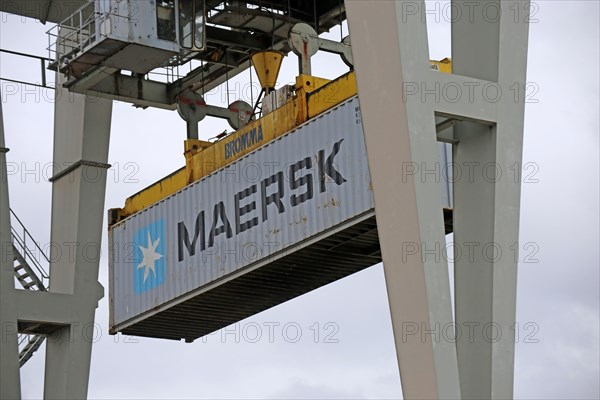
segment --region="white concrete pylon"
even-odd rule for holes
[[[103,296],[103,289],[98,280],[106,174],[112,105],[112,101],[90,98],[83,95],[57,95],[55,107],[54,165],[66,167],[53,177],[53,193],[51,241],[50,292],[15,290],[6,163],[2,115],[0,107],[0,242],[1,249],[0,292],[0,312],[2,332],[0,366],[0,399],[17,399],[21,397],[18,344],[18,322],[41,326],[44,333],[49,332],[46,350],[44,397],[54,399],[81,399],[87,397],[92,345],[94,338],[94,317],[98,302]],[[63,90],[59,78],[56,91]]]
[[[9,194],[8,189],[6,155],[8,149],[5,143],[3,123],[2,105],[0,101],[0,337],[0,399],[20,399],[20,380],[17,321],[17,308],[14,298],[15,289],[14,282],[14,268],[10,218]]]
[[[520,181],[505,176],[511,169],[521,165],[528,24],[526,12],[515,18],[514,9],[529,11],[529,1],[518,1],[509,9],[498,0],[479,2],[452,1],[452,7],[467,11],[452,20],[452,50],[453,76],[429,70],[425,1],[346,1],[368,158],[373,183],[376,214],[404,397],[412,398],[512,398],[514,365],[514,329],[516,294],[516,260],[506,255],[518,241]],[[456,326],[452,319],[443,233],[439,187],[435,174],[414,174],[415,170],[436,171],[436,162],[434,117],[444,117],[464,121],[453,127],[454,165],[485,168],[490,163],[504,172],[505,179],[491,179],[480,170],[478,179],[454,179],[454,199]],[[462,244],[480,243],[479,256],[463,258],[458,252]],[[501,337],[488,338],[482,327],[500,327]],[[504,251],[504,257],[491,256],[480,250],[486,246]],[[466,323],[478,328],[473,341],[464,331]],[[456,345],[446,337],[447,327],[452,331],[456,327]],[[483,8],[496,10],[498,14],[483,13]]]
[[[433,110],[429,104],[418,101],[402,101],[403,88],[407,82],[420,82],[429,70],[427,37],[424,24],[402,24],[397,21],[397,2],[346,1],[346,5],[358,86],[358,91],[373,189],[376,215],[403,393],[405,398],[431,399],[460,397],[455,346],[452,342],[440,340],[434,332],[452,323],[448,269],[446,260],[437,256],[424,257],[423,246],[433,249],[445,246],[441,185],[433,180],[422,180],[417,176],[406,173],[411,166],[425,164],[432,166],[440,163]]]
[[[496,110],[495,124],[490,127],[465,122],[454,127],[454,136],[459,142],[454,151],[454,162],[458,165],[474,166],[472,180],[463,179],[454,181],[454,241],[464,249],[468,243],[474,250],[469,256],[455,257],[455,312],[457,326],[475,323],[473,339],[457,341],[458,360],[462,394],[465,399],[504,399],[513,397],[517,269],[521,175],[528,38],[530,1],[502,2],[498,0],[487,0],[471,17],[458,19],[452,25],[452,51],[453,73],[489,81],[477,90],[487,90],[488,103],[493,104]],[[465,10],[474,5],[464,1],[454,1],[454,6]]]
[[[63,92],[61,96],[56,95],[54,134],[54,165],[67,166],[52,177],[52,211],[51,242],[56,245],[51,247],[50,292],[58,297],[62,294],[69,295],[73,304],[71,312],[76,323],[69,324],[51,334],[47,343],[44,397],[49,398],[75,399],[87,397],[92,345],[95,329],[94,320],[97,303],[103,296],[103,289],[98,280],[105,192],[112,106],[112,101],[83,95]],[[62,91],[63,76],[58,74],[56,91]]]

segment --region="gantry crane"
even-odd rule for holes
[[[28,249],[12,233],[6,178],[6,146],[0,134],[2,267],[0,304],[3,332],[0,385],[2,398],[19,398],[19,365],[49,336],[46,353],[45,398],[82,398],[86,396],[92,343],[82,332],[86,325],[94,322],[95,310],[105,291],[98,282],[98,260],[83,257],[83,246],[101,243],[112,99],[127,101],[141,108],[154,107],[177,110],[187,123],[186,166],[156,185],[129,198],[124,207],[110,212],[110,225],[128,220],[247,155],[257,154],[264,144],[246,146],[253,134],[243,129],[288,107],[294,110],[293,117],[275,119],[265,144],[324,115],[358,94],[356,119],[363,127],[376,225],[344,233],[347,240],[329,242],[330,246],[353,245],[356,238],[378,246],[370,252],[383,261],[404,396],[423,398],[510,398],[513,392],[514,333],[508,328],[515,318],[516,260],[490,257],[486,253],[455,260],[456,320],[452,317],[447,260],[427,255],[442,243],[450,225],[456,242],[494,244],[507,248],[518,240],[520,182],[488,179],[488,175],[453,181],[452,187],[416,174],[418,168],[440,164],[440,142],[450,144],[453,164],[510,166],[521,161],[523,122],[523,90],[518,95],[490,100],[487,88],[508,89],[512,84],[525,85],[528,23],[502,14],[492,22],[483,13],[452,21],[452,55],[451,60],[429,62],[424,2],[312,1],[249,1],[169,0],[164,1],[106,0],[71,2],[55,0],[16,2],[2,1],[0,10],[58,24],[49,30],[51,67],[57,74],[57,87],[75,93],[73,99],[57,98],[55,105],[54,162],[71,166],[52,176],[52,242],[77,244],[75,260],[51,262],[49,274],[27,260]],[[254,105],[235,100],[226,109],[208,105],[201,95],[248,68],[253,58],[264,89]],[[439,326],[459,326],[469,320],[483,326],[496,323],[505,333],[497,340],[476,339],[435,342],[429,334]],[[311,76],[310,57],[320,50],[337,53],[353,71],[331,82]],[[292,51],[299,57],[299,78],[293,86],[276,89],[269,59]],[[206,115],[226,118],[235,131],[214,143],[200,141],[198,124]],[[145,267],[143,282],[161,255],[157,253],[158,240],[149,231],[143,260],[133,268]],[[334,43],[318,36],[347,18],[352,37]],[[333,165],[338,141],[328,158],[316,157],[320,170],[340,186],[344,180]],[[197,159],[221,148],[226,156],[213,156],[213,170],[198,170]],[[276,194],[267,195],[265,189],[279,178],[263,182],[263,200],[283,210]],[[310,97],[311,92],[331,90],[334,100],[329,105]],[[333,274],[328,279],[294,288],[296,296],[344,274]],[[34,335],[19,359],[17,333]],[[190,255],[194,240],[180,228],[181,239]],[[425,336],[404,330],[407,322],[426,332]],[[91,170],[101,178],[90,183],[84,176]],[[192,341],[203,329],[178,337]],[[179,76],[181,66],[192,65],[190,72]],[[453,0],[454,7],[466,7],[469,2]],[[487,0],[499,10],[503,10],[499,0]],[[251,313],[265,309],[265,304],[246,310]],[[25,290],[14,288],[15,277]],[[527,11],[528,0],[517,3]],[[460,95],[447,96],[449,88]],[[88,101],[91,94],[103,100]],[[281,295],[279,302],[295,296]]]

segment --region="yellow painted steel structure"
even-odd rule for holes
[[[251,58],[256,73],[262,88],[266,90],[274,89],[284,55],[282,52],[271,50],[267,50],[254,53]]]
[[[448,74],[452,73],[452,64],[450,59],[448,58],[444,58],[443,60],[437,61],[430,60],[430,63],[431,69],[437,70],[444,73],[448,73]]]
[[[114,224],[146,208],[183,188],[189,184],[201,179],[299,126],[314,117],[330,109],[357,94],[355,73],[351,71],[332,81],[308,75],[298,75],[294,87],[295,95],[290,101],[268,114],[248,124],[218,141],[210,142],[194,139],[188,139],[184,143],[185,166],[127,199],[123,208],[109,209],[109,226]],[[432,68],[445,73],[451,73],[451,61],[447,58],[440,61],[431,61]]]

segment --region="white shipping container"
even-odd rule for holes
[[[244,157],[111,227],[109,231],[110,245],[110,324],[112,333],[122,331],[129,334],[190,340],[380,261],[372,194],[358,101],[355,97]]]

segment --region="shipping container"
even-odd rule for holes
[[[264,310],[365,268],[381,261],[372,194],[358,99],[354,97],[234,162],[110,227],[110,332],[190,341]],[[439,205],[449,209],[449,186],[443,181],[444,194]],[[446,166],[448,152],[440,145],[441,165]]]

